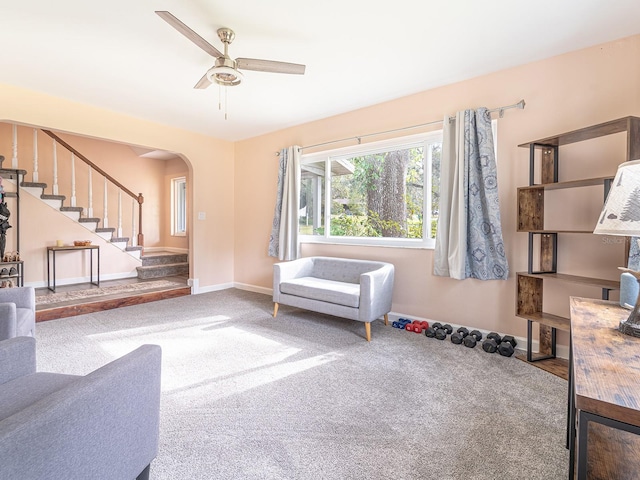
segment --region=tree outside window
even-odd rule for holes
[[[423,135],[352,147],[322,154],[313,154],[303,157],[300,208],[300,231],[304,241],[330,241],[338,243],[401,244],[420,246],[433,246],[439,205],[439,185],[441,144],[442,132],[433,134]]]

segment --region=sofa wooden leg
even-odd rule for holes
[[[365,322],[365,327],[366,337],[367,341],[371,341],[371,326],[370,322]]]
[[[388,314],[384,314],[384,322],[387,327],[389,323],[388,322]]]
[[[277,314],[279,305],[278,303],[274,303],[274,307],[273,316],[275,318]]]

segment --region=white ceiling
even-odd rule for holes
[[[640,0],[393,0],[112,0],[99,2],[83,0],[0,0],[1,83],[11,84],[233,141],[318,119],[565,52],[640,33]],[[229,56],[257,58],[307,64],[305,76],[245,71],[243,84],[228,89],[228,120],[218,108],[218,86],[202,90],[192,88],[215,60],[158,17],[153,11],[166,9],[220,50],[224,50],[215,32],[221,26],[233,28],[237,34]]]

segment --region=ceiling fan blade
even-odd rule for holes
[[[202,77],[196,84],[193,89],[205,89],[211,85],[211,83],[207,77],[206,72]]]
[[[223,57],[222,53],[193,30],[182,22],[168,11],[155,11],[160,17],[191,41],[213,57]]]
[[[290,74],[305,74],[305,65],[292,63],[266,60],[245,58],[236,58],[237,68],[247,70],[262,71],[266,72]]]

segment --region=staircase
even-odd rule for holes
[[[20,184],[21,189],[40,199],[56,210],[58,210],[65,215],[120,249],[128,253],[135,258],[140,259],[143,247],[139,246],[129,246],[129,237],[115,237],[115,228],[99,228],[100,218],[82,217],[83,207],[73,207],[63,206],[67,196],[61,195],[44,194],[44,192],[48,185],[41,182],[30,182],[22,181]],[[0,161],[0,169],[2,168]]]
[[[143,279],[147,279],[174,276],[181,276],[188,275],[189,271],[188,255],[168,252],[150,252],[141,256],[142,266],[137,267],[138,278]]]
[[[132,245],[131,238],[116,236],[116,228],[110,227],[99,227],[101,219],[96,217],[83,217],[84,208],[76,206],[65,206],[64,202],[68,198],[64,195],[56,195],[44,193],[49,184],[41,182],[28,182],[23,180],[27,174],[26,170],[19,169],[16,181],[20,180],[20,189],[41,200],[48,205],[113,245],[125,253],[142,262],[141,266],[137,267],[138,278],[142,280],[174,276],[189,276],[189,270],[188,253],[158,252],[147,252],[143,254],[143,246]],[[2,170],[4,157],[0,154],[0,170]],[[9,182],[14,182],[13,178],[4,178]]]

